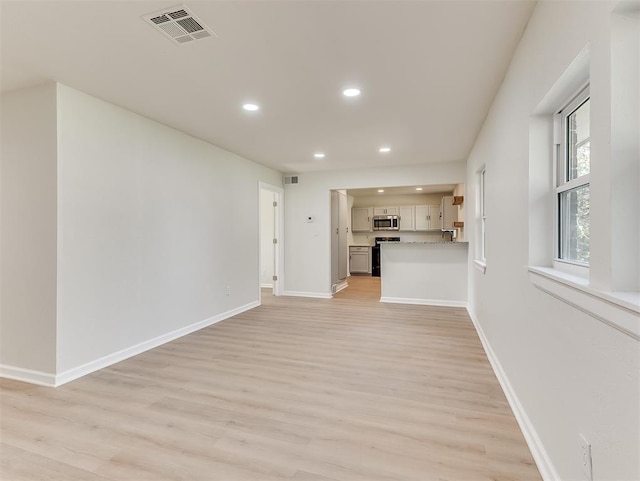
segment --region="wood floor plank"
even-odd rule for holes
[[[46,388],[0,379],[1,479],[14,480],[229,480],[368,481],[505,480],[540,481],[540,476],[465,310],[458,308],[379,304],[379,278],[351,277],[348,286],[333,299],[274,298],[263,290],[262,306],[57,388]]]
[[[42,456],[0,441],[0,479],[8,481],[59,481],[63,480],[72,481],[106,481],[109,479],[89,471],[77,468],[64,462],[58,461],[47,456]]]

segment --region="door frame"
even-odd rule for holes
[[[260,249],[263,232],[260,228],[260,219],[263,214],[260,199],[262,191],[266,191],[274,194],[274,198],[277,205],[274,209],[274,231],[275,237],[278,241],[274,249],[274,274],[278,280],[273,282],[273,295],[278,296],[282,295],[284,283],[284,189],[280,187],[260,181],[258,187],[258,204],[259,216],[258,229],[259,233],[258,252],[258,285],[259,299],[261,303],[261,284],[260,280],[261,276],[261,258]]]

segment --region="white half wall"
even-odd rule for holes
[[[381,301],[414,304],[467,307],[467,259],[468,243],[405,243],[381,244],[381,270],[384,274],[381,278]]]
[[[56,84],[48,84],[5,94],[1,98],[2,126],[1,133],[0,200],[1,204],[0,225],[1,236],[0,265],[0,373],[9,377],[22,378],[46,378],[54,376],[56,369],[56,208],[57,203],[56,168],[57,133],[56,128]]]
[[[57,372],[61,375],[127,349],[254,303],[259,300],[259,247],[258,188],[259,180],[280,186],[282,174],[138,115],[59,84],[58,91],[58,337]]]
[[[330,190],[379,187],[422,185],[454,184],[463,183],[465,178],[465,162],[444,162],[415,166],[360,169],[299,174],[299,184],[285,184],[286,203],[285,208],[285,273],[285,294],[289,292],[302,293],[324,297],[331,296],[331,279]],[[314,222],[307,222],[307,217],[312,217]]]
[[[486,274],[469,264],[469,310],[491,352],[503,384],[510,387],[518,417],[527,424],[524,429],[535,441],[532,451],[546,480],[582,480],[580,434],[592,444],[593,480],[640,480],[640,346],[637,340],[534,287],[525,267],[533,258],[539,264],[543,256],[551,264],[553,201],[552,192],[537,202],[542,207],[530,210],[530,180],[530,163],[541,162],[551,146],[530,145],[530,126],[540,123],[536,109],[573,61],[587,47],[589,51],[592,107],[591,242],[591,284],[606,285],[611,265],[612,207],[609,194],[611,175],[607,173],[611,162],[611,82],[610,78],[611,12],[616,2],[538,2],[527,28],[468,160],[465,202],[468,217],[477,215],[477,172],[486,165],[486,207],[487,213]],[[472,255],[476,252],[478,229],[466,229]],[[546,207],[547,218],[538,222],[534,218]],[[633,259],[638,253],[637,243],[627,254]],[[551,139],[550,133],[531,138]],[[533,195],[545,195],[534,188]]]

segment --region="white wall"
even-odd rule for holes
[[[62,85],[51,84],[2,95],[2,212],[1,329],[0,374],[50,384],[67,380],[254,305],[259,302],[259,182],[280,185],[281,174],[182,133]]]
[[[56,342],[56,171],[56,85],[52,83],[3,95],[1,103],[2,118],[1,141],[1,212],[0,219],[1,241],[0,298],[0,366],[4,373],[20,377],[19,369],[26,369],[52,375],[56,372],[55,346]]]
[[[330,252],[330,190],[335,189],[369,188],[384,185],[389,187],[415,185],[455,184],[464,182],[465,170],[465,162],[452,162],[448,163],[436,163],[418,167],[397,167],[362,169],[299,174],[299,184],[285,184],[286,203],[285,208],[285,293],[325,296],[330,296],[331,290]],[[307,216],[313,216],[316,220],[312,223],[306,222]]]
[[[640,254],[636,255],[635,264],[626,253],[634,250],[638,253],[640,244],[640,183],[640,87],[640,8],[637,2],[635,16],[625,15],[616,15],[612,16],[611,38],[611,179],[617,184],[611,191],[611,212],[615,213],[611,220],[610,241],[612,245],[611,272],[611,289],[617,291],[640,291]],[[625,5],[621,4],[617,10],[624,10]]]
[[[152,121],[64,86],[59,86],[58,247],[58,372],[64,372],[118,351],[253,303],[259,299],[258,182],[263,181],[276,185],[282,181],[279,173]]]
[[[529,144],[530,125],[536,122],[534,111],[574,59],[589,43],[590,57],[592,112],[592,208],[591,212],[592,254],[592,284],[609,285],[612,237],[610,191],[611,135],[610,29],[612,2],[542,2],[538,4],[504,81],[468,160],[465,203],[468,218],[475,215],[477,171],[486,164],[487,244],[487,268],[485,276],[470,264],[470,312],[479,324],[511,388],[550,462],[548,473],[557,472],[557,479],[582,480],[579,434],[583,434],[593,445],[593,480],[640,480],[640,348],[637,340],[537,289],[530,283],[525,266],[533,259],[549,258],[550,249],[538,243],[553,242],[551,231],[537,226],[553,226],[553,197],[541,199],[542,208],[547,207],[548,222],[532,223],[530,231],[529,190],[539,179],[529,178],[529,162],[541,161],[539,146]],[[470,254],[476,251],[474,229],[467,229],[466,236],[472,243]],[[637,254],[637,244],[628,254],[633,259]],[[634,216],[640,212],[636,204]]]

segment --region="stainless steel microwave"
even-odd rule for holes
[[[373,217],[373,231],[399,231],[399,216],[395,215],[379,215]]]

